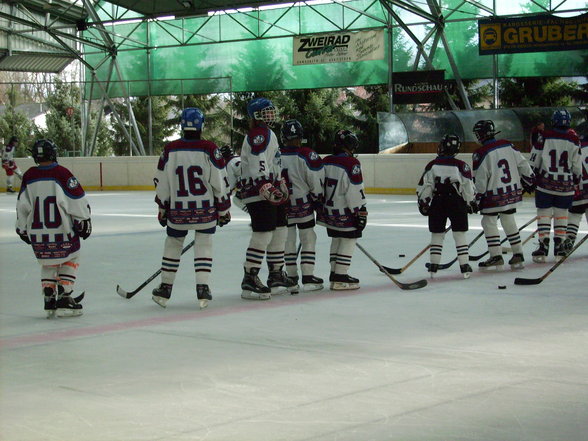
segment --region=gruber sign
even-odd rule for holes
[[[584,49],[588,48],[588,13],[576,17],[562,18],[547,14],[518,18],[498,18],[482,19],[478,21],[479,33],[479,55],[510,53],[557,51]]]

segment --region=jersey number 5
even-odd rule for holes
[[[196,166],[190,166],[185,171],[183,166],[178,166],[175,171],[175,172],[178,177],[178,184],[177,197],[185,197],[189,195],[203,195],[207,190],[204,183],[200,177],[203,173],[202,167]]]

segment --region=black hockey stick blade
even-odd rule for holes
[[[423,279],[410,283],[404,283],[396,280],[395,282],[401,289],[406,290],[412,290],[419,289],[424,287],[428,284],[427,280]]]
[[[121,288],[118,284],[116,289],[118,294],[122,297],[128,299],[132,298],[138,291],[139,290],[128,292]]]
[[[446,263],[443,263],[439,264],[438,268],[439,270],[443,270],[448,268],[450,267],[458,260],[457,257],[453,259],[453,260]],[[430,268],[430,264],[428,261],[425,265],[428,270]]]
[[[83,299],[85,295],[85,291],[81,293],[81,294],[74,298],[74,301],[77,303],[81,302]]]
[[[403,273],[402,272],[402,268],[393,268],[385,266],[382,265],[381,269],[380,270],[382,273],[395,274],[395,275]]]
[[[517,285],[536,285],[541,283],[544,279],[544,277],[534,278],[522,278],[519,277],[515,278],[514,283]]]

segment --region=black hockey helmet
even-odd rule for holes
[[[495,126],[493,120],[481,120],[476,122],[473,128],[473,132],[476,136],[477,140],[481,143],[489,139],[494,138],[497,133],[500,133],[495,130]]]
[[[229,160],[230,158],[234,156],[234,152],[233,148],[229,145],[225,145],[220,148],[220,151],[225,160]]]
[[[341,152],[345,150],[351,153],[355,153],[359,146],[359,141],[357,137],[354,133],[349,130],[340,130],[335,134],[334,143],[334,152]]]
[[[564,108],[560,108],[553,112],[551,119],[553,127],[560,128],[569,128],[571,125],[571,115],[568,110]]]
[[[296,119],[292,119],[284,122],[281,128],[281,132],[280,132],[282,144],[286,144],[288,140],[289,141],[296,139],[303,139],[303,128],[300,122]]]
[[[439,156],[448,156],[452,157],[458,154],[460,149],[461,143],[459,136],[452,134],[444,135],[439,144],[437,152]]]
[[[55,143],[51,140],[47,139],[40,139],[35,142],[31,150],[31,154],[33,158],[37,164],[47,161],[56,161],[57,157],[57,147]]]

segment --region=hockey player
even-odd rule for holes
[[[568,214],[567,236],[565,244],[565,249],[568,253],[574,245],[582,217],[585,214],[587,222],[588,220],[588,128],[586,128],[584,134],[580,136],[582,167],[582,178],[575,192],[574,198]]]
[[[481,146],[473,153],[473,174],[478,202],[482,216],[482,225],[490,255],[489,259],[478,264],[481,269],[502,267],[504,263],[500,242],[500,234],[498,228],[498,218],[513,251],[513,255],[508,263],[514,268],[522,268],[524,260],[523,251],[519,232],[515,218],[516,208],[521,205],[523,192],[533,193],[534,189],[534,175],[528,162],[521,153],[516,150],[510,141],[503,139],[496,139],[497,132],[492,120],[481,120],[474,125],[473,132]]]
[[[226,167],[227,177],[230,193],[236,191],[233,201],[234,205],[235,205],[247,213],[247,209],[240,196],[240,192],[238,190],[238,186],[241,176],[241,159],[234,151],[230,145],[225,145],[220,149],[225,161]]]
[[[475,191],[470,168],[465,162],[455,158],[459,151],[461,144],[460,138],[452,133],[443,137],[438,147],[438,156],[427,165],[417,187],[417,193],[419,210],[424,216],[428,216],[428,224],[431,235],[430,258],[429,270],[431,277],[438,271],[439,265],[441,259],[447,219],[450,220],[461,272],[464,278],[469,278],[472,272],[472,268],[469,264],[469,251],[466,239],[466,233],[468,229],[468,213],[477,212],[478,208],[475,198]]]
[[[241,195],[251,219],[252,232],[244,264],[244,277],[241,284],[243,299],[256,300],[269,300],[273,294],[298,291],[298,285],[283,272],[285,245],[287,234],[286,204],[288,200],[288,190],[285,180],[281,178],[281,160],[278,141],[271,128],[277,117],[277,111],[269,99],[260,97],[248,101],[247,108],[250,129],[243,141],[241,152],[241,180],[239,184]],[[259,278],[259,272],[266,253],[269,272],[266,287]]]
[[[15,193],[14,188],[13,190],[14,178],[15,173],[22,181],[23,174],[16,164],[14,160],[14,154],[19,142],[18,138],[16,136],[12,136],[2,152],[2,167],[5,171],[7,176],[7,182],[6,193]]]
[[[50,140],[42,139],[35,142],[30,153],[38,166],[30,168],[24,174],[17,202],[17,211],[16,232],[24,242],[31,245],[41,268],[41,282],[44,299],[44,309],[48,318],[56,317],[78,316],[82,314],[82,306],[72,296],[77,273],[80,248],[80,238],[86,239],[90,236],[92,229],[90,214],[90,207],[85,197],[85,193],[81,185],[68,169],[57,163],[57,146]]]
[[[287,207],[288,219],[288,233],[285,250],[285,261],[288,276],[297,283],[299,279],[297,267],[297,229],[301,244],[301,263],[302,283],[304,291],[315,291],[323,288],[323,279],[314,276],[315,260],[315,252],[317,236],[314,229],[315,223],[314,211],[316,206],[321,203],[323,196],[324,169],[321,158],[315,151],[307,147],[302,147],[303,133],[303,128],[299,121],[293,119],[285,122],[282,126],[280,135],[283,146],[281,150],[282,166],[282,175],[286,180],[290,194],[289,203]]]
[[[334,141],[333,154],[323,159],[325,173],[324,184],[324,202],[318,217],[318,224],[327,227],[327,235],[331,238],[330,255],[330,262],[331,270],[329,278],[331,290],[354,290],[360,288],[359,279],[349,276],[348,271],[351,262],[357,239],[362,237],[362,232],[366,226],[368,213],[366,207],[366,202],[360,161],[354,156],[359,146],[358,138],[354,133],[348,130],[340,130],[335,134]]]
[[[552,122],[553,128],[544,131],[542,141],[533,146],[530,158],[531,165],[536,176],[535,204],[537,209],[538,223],[539,247],[532,254],[534,262],[544,262],[548,254],[552,219],[554,232],[554,254],[557,261],[567,254],[563,243],[565,239],[568,220],[568,210],[572,203],[576,184],[581,179],[582,169],[579,138],[574,131],[570,129],[571,121],[571,114],[565,109],[557,109],[552,116]]]
[[[214,143],[201,138],[205,117],[199,108],[187,108],[182,111],[181,122],[182,138],[166,144],[159,160],[154,181],[156,186],[156,202],[159,209],[158,220],[163,227],[167,227],[167,232],[162,261],[161,285],[153,290],[152,300],[164,308],[171,296],[172,288],[179,265],[184,241],[189,230],[195,230],[194,253],[194,266],[196,282],[196,291],[200,308],[206,308],[212,297],[209,285],[209,278],[212,267],[212,236],[215,232],[217,225],[221,227],[230,222],[230,199],[224,160],[219,149]]]

